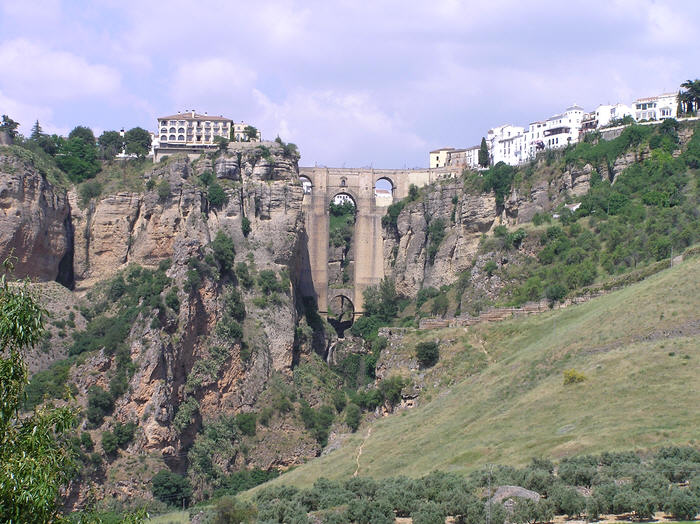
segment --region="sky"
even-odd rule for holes
[[[603,103],[632,102],[635,98],[678,90],[680,83],[699,74],[692,64],[700,64],[700,0],[493,0],[369,1],[323,0],[189,1],[111,0],[0,0],[0,111],[21,123],[20,131],[26,135],[37,118],[45,131],[66,134],[77,125],[87,125],[97,132],[139,126],[155,132],[157,117],[193,109],[250,123],[260,129],[265,140],[280,137],[299,146],[303,166],[400,168],[427,167],[429,151],[440,147],[467,147],[478,144],[489,128],[506,123],[521,125],[550,116],[577,102],[588,111]]]

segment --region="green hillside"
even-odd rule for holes
[[[525,465],[532,457],[543,456],[555,459],[576,454],[612,450],[642,450],[675,444],[696,444],[700,438],[700,393],[697,386],[700,328],[697,311],[700,304],[700,259],[693,258],[629,287],[570,308],[496,324],[442,330],[416,333],[415,338],[457,341],[444,346],[441,361],[433,372],[435,381],[452,376],[453,385],[434,391],[430,402],[364,426],[343,441],[340,448],[279,477],[271,483],[310,486],[318,477],[347,478],[357,469],[357,450],[362,443],[359,474],[377,478],[400,475],[419,476],[436,469],[465,473],[487,463]],[[563,371],[572,368],[586,375],[582,383],[563,385]],[[485,353],[489,354],[481,372],[468,375],[475,361],[484,359]],[[453,380],[463,370],[463,377]]]

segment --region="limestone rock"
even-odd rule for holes
[[[69,258],[72,253],[72,229],[68,199],[64,190],[55,187],[43,177],[29,161],[14,155],[10,152],[0,152],[0,260],[4,260],[11,252],[18,259],[15,268],[15,276],[22,278],[27,276],[44,281],[59,279],[64,285],[72,286],[72,271],[67,271],[60,275],[60,265],[64,257]],[[72,261],[67,261],[70,269]]]

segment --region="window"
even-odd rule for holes
[[[169,140],[176,140],[176,136],[174,135],[170,135],[169,138]]]
[[[179,135],[178,138],[179,141],[184,141],[184,135]]]
[[[160,139],[161,141],[165,141],[167,140],[167,136],[165,135],[161,135]]]

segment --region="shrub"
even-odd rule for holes
[[[180,304],[179,299],[177,293],[175,289],[171,289],[165,296],[165,304],[175,312],[179,312]]]
[[[85,450],[89,452],[93,451],[94,447],[94,444],[92,440],[91,435],[87,432],[82,432],[80,437],[81,445]]]
[[[109,456],[115,456],[117,452],[118,446],[118,442],[117,438],[112,431],[107,431],[102,434],[101,442],[104,453]]]
[[[235,248],[232,239],[223,230],[219,230],[216,234],[214,240],[211,244],[214,258],[218,264],[221,276],[228,272],[233,266],[235,255]]]
[[[99,197],[102,191],[102,185],[97,181],[93,180],[89,180],[81,184],[78,191],[80,199],[81,205],[85,206],[91,199]]]
[[[700,511],[700,498],[690,490],[684,489],[674,488],[671,493],[665,506],[666,511],[670,512],[673,517],[680,520],[692,520]]]
[[[254,279],[250,274],[248,266],[246,262],[238,262],[235,267],[235,274],[239,281],[241,285],[247,289],[250,289],[254,284]]]
[[[201,181],[204,186],[209,186],[215,179],[215,177],[211,170],[206,170],[199,176],[199,180]]]
[[[498,267],[495,261],[491,260],[489,260],[484,266],[484,270],[489,278],[490,278]]]
[[[133,422],[129,422],[125,424],[117,423],[114,428],[113,433],[116,439],[117,445],[122,448],[124,448],[133,441],[134,436],[137,425]]]
[[[217,182],[213,182],[208,186],[207,198],[210,204],[214,208],[219,208],[228,202],[228,197],[225,192],[223,188]]]
[[[93,386],[88,393],[88,400],[87,417],[90,422],[97,425],[101,424],[104,417],[113,411],[113,398],[108,392],[98,386]]]
[[[344,391],[340,389],[336,389],[333,393],[332,397],[333,403],[335,407],[337,412],[339,413],[345,408],[347,400],[346,401],[346,396]]]
[[[180,475],[173,473],[168,470],[161,470],[152,478],[152,493],[155,498],[169,505],[178,507],[189,504],[190,499],[192,495],[192,490],[188,479]]]
[[[242,502],[232,497],[225,496],[217,500],[214,510],[214,516],[212,520],[212,524],[219,524],[242,523],[253,522],[257,514],[255,507],[248,503]]]
[[[401,401],[401,391],[409,382],[399,376],[393,376],[383,380],[380,384],[379,388],[385,399],[393,406],[397,404]]]
[[[447,295],[443,293],[437,296],[434,300],[431,307],[431,313],[434,315],[444,316],[446,314],[449,307],[449,301]]]
[[[564,385],[568,385],[573,384],[580,383],[586,380],[586,376],[580,372],[572,368],[566,370],[563,372],[564,380]]]
[[[239,413],[235,418],[236,425],[239,430],[243,435],[252,436],[256,434],[256,413]]]
[[[433,341],[419,343],[416,347],[416,356],[422,367],[430,367],[437,363],[439,359],[439,347],[437,342]]]
[[[171,188],[169,183],[166,179],[162,179],[157,185],[157,193],[160,200],[163,201],[167,200],[171,193]]]
[[[244,236],[244,238],[248,236],[252,229],[250,220],[247,217],[243,216],[241,222],[241,229]]]

